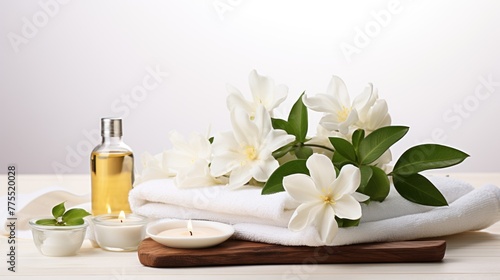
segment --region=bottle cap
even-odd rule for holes
[[[119,118],[109,117],[111,118],[101,118],[101,136],[106,137],[121,137],[122,135],[122,120],[123,119]]]

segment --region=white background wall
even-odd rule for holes
[[[464,164],[449,170],[459,172],[498,172],[500,133],[500,1],[267,1],[263,0],[149,1],[71,1],[63,4],[52,0],[25,1],[3,0],[0,4],[0,172],[5,173],[7,163],[16,163],[21,173],[88,173],[89,151],[98,141],[99,118],[103,116],[124,116],[124,139],[135,151],[137,162],[144,151],[156,153],[170,147],[167,136],[169,131],[174,129],[186,134],[192,131],[203,132],[212,124],[212,131],[229,130],[230,126],[225,101],[226,95],[225,84],[230,83],[249,95],[248,74],[253,69],[289,86],[289,99],[279,110],[285,113],[303,90],[311,94],[323,92],[333,74],[342,76],[353,97],[372,81],[388,103],[394,124],[409,125],[410,133],[392,149],[395,159],[410,145],[431,141],[453,146],[470,153],[471,157]],[[161,72],[156,83],[140,95],[137,91],[153,70]],[[311,135],[320,116],[315,112],[311,118]],[[348,45],[356,52],[350,55],[341,50]],[[388,13],[389,17],[377,23],[376,18]]]

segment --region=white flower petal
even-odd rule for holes
[[[177,186],[181,188],[202,187],[209,186],[217,184],[216,183],[215,179],[211,176],[207,161],[200,159],[190,166],[190,167],[183,170],[175,177],[175,182]]]
[[[331,206],[327,205],[323,205],[323,211],[320,212],[321,216],[318,220],[319,224],[318,227],[320,238],[325,245],[332,245],[335,237],[338,231],[338,225],[335,219],[335,213]]]
[[[212,177],[217,177],[222,176],[228,174],[232,170],[240,166],[242,161],[244,160],[240,154],[230,152],[226,152],[228,153],[220,154],[213,158],[211,164],[210,169]]]
[[[352,193],[351,195],[356,201],[361,202],[368,201],[366,200],[370,199],[370,197],[361,193],[357,192]]]
[[[168,150],[164,152],[163,162],[163,166],[168,169],[173,171],[174,172],[178,172],[182,169],[191,165],[192,163],[193,157],[189,154],[185,153],[184,151],[172,150]]]
[[[339,130],[340,124],[338,121],[338,117],[336,115],[332,114],[325,114],[320,120],[319,124],[329,131],[334,131]]]
[[[302,100],[305,106],[314,111],[328,113],[334,113],[338,111],[342,110],[342,107],[332,96],[324,94],[318,94],[315,96],[310,97],[306,94],[304,94],[302,98]]]
[[[198,133],[192,133],[189,138],[188,144],[190,149],[186,152],[191,154],[194,158],[198,159],[200,158],[205,159],[209,159],[211,154],[211,145],[208,139],[204,136]]]
[[[349,127],[358,121],[358,117],[356,109],[352,109],[349,113],[347,119],[340,123],[339,128],[339,132],[345,135],[348,134],[349,130]]]
[[[280,148],[294,141],[296,136],[287,134],[284,130],[271,130],[267,135],[263,142],[264,146],[261,148],[267,153],[271,153]]]
[[[350,107],[351,105],[350,99],[346,86],[344,82],[340,77],[336,76],[332,76],[332,77],[327,88],[326,94],[332,95],[342,106],[346,107]]]
[[[257,104],[261,104],[265,106],[267,110],[271,110],[274,108],[268,108],[274,98],[273,94],[274,86],[274,82],[271,78],[264,76],[259,75],[256,70],[252,70],[249,76],[249,83],[254,102]]]
[[[240,108],[236,107],[231,112],[231,120],[233,131],[234,137],[239,144],[243,146],[252,145],[250,146],[255,146],[259,144],[258,140],[260,135],[259,129],[255,123],[251,120],[249,115],[245,111]]]
[[[148,167],[143,169],[141,173],[134,181],[134,186],[150,180],[161,179],[167,178],[172,176],[175,174],[170,174],[165,172],[161,169],[157,167]]]
[[[270,176],[279,166],[279,165],[278,161],[271,156],[265,160],[261,160],[256,164],[253,165],[251,172],[252,177],[256,179],[256,180],[260,182],[264,182],[268,180]]]
[[[392,153],[390,149],[389,149],[380,156],[373,164],[374,165],[378,165],[389,164],[392,160]]]
[[[190,150],[190,148],[188,144],[184,138],[179,132],[175,131],[171,131],[169,134],[169,139],[172,144],[173,147],[177,150],[186,151]]]
[[[309,171],[311,177],[315,184],[315,185],[319,192],[323,189],[329,189],[332,185],[335,180],[336,176],[335,170],[332,162],[329,158],[324,155],[320,154],[313,154],[307,159],[306,164]]]
[[[272,103],[268,109],[270,110],[270,114],[271,113],[273,112],[271,110],[278,107],[286,98],[288,94],[288,87],[284,85],[276,85],[274,89],[274,99]]]
[[[362,93],[357,96],[353,101],[353,107],[357,108],[358,109],[362,109],[369,101],[373,91],[373,84],[369,83],[364,89]]]
[[[363,92],[354,99],[353,104],[353,108],[354,108],[358,111],[359,119],[363,122],[367,120],[368,116],[368,112],[369,108],[373,105],[378,97],[378,95],[376,91],[374,92],[373,84],[369,83],[365,88]]]
[[[388,108],[387,104],[385,100],[380,99],[375,102],[375,103],[368,111],[367,129],[372,130],[372,131],[377,129],[383,126],[385,121],[388,114]]]
[[[250,114],[253,112],[253,108],[251,103],[246,100],[245,99],[242,94],[238,92],[239,93],[233,93],[228,95],[226,101],[227,108],[231,111],[235,108],[241,108]]]
[[[389,165],[391,163],[392,159],[392,153],[390,149],[389,149],[376,160],[371,164],[380,168],[387,174],[391,172],[392,172],[393,167]]]
[[[242,94],[239,89],[238,89],[230,84],[226,84],[226,90],[227,90],[229,94],[233,94],[242,96]]]
[[[380,127],[388,126],[391,125],[392,121],[391,116],[388,114],[387,114],[384,119],[380,125]]]
[[[360,182],[360,172],[358,168],[352,165],[346,165],[342,167],[338,176],[334,182],[332,190],[334,195],[334,200],[337,200],[345,194],[350,194],[356,191],[359,186]]]
[[[211,172],[212,176],[217,177],[222,176],[228,173],[233,169],[239,166],[242,161],[244,161],[243,155],[238,152],[239,146],[231,132],[227,132],[218,134],[214,137],[214,141],[212,145],[212,149],[213,153],[211,163]]]
[[[271,119],[269,114],[265,107],[261,105],[259,105],[256,110],[255,115],[253,122],[256,126],[257,127],[259,132],[261,132],[256,136],[260,139],[264,139],[267,135],[273,128],[272,127]]]
[[[304,174],[297,173],[283,177],[283,187],[291,197],[300,202],[317,201],[319,202],[320,200],[321,193],[319,193],[316,187],[312,178]]]
[[[237,143],[233,133],[229,132],[224,132],[222,133],[218,133],[214,138],[212,146],[212,151],[213,155],[217,155],[220,154],[228,152],[226,151],[231,151],[236,150],[239,148],[239,144]]]
[[[231,173],[229,180],[229,187],[234,189],[243,187],[245,184],[249,182],[252,177],[251,172],[250,173],[251,169],[252,166],[248,165],[242,165],[244,166],[239,166],[239,167],[232,170]]]
[[[178,132],[174,131],[170,133],[170,140],[173,144],[173,148],[164,152],[161,161],[161,166],[159,163],[159,155],[155,157],[158,161],[156,164],[166,172],[170,172],[171,171],[177,173],[181,171],[185,168],[189,168],[196,160],[200,159],[209,160],[211,153],[211,146],[208,140],[203,136],[199,134],[192,134],[187,142]],[[151,165],[153,162],[149,161]]]
[[[343,195],[340,199],[336,200],[335,204],[333,207],[336,215],[340,218],[344,218],[354,220],[358,219],[361,217],[362,213],[361,207],[358,201],[350,195],[345,194],[347,195]]]
[[[293,231],[300,231],[307,227],[307,226],[312,224],[316,219],[318,215],[323,208],[323,203],[315,201],[311,201],[313,202],[304,203],[298,206],[291,218],[288,225],[288,228]]]
[[[144,152],[141,156],[141,161],[143,168],[157,166],[159,166],[159,162],[157,162],[153,156],[149,153],[148,152]]]

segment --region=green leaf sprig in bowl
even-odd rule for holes
[[[66,202],[62,202],[52,208],[52,213],[53,219],[41,219],[36,221],[36,225],[55,226],[70,226],[83,225],[84,223],[83,218],[92,214],[81,208],[76,208],[70,209],[66,211],[64,204]]]

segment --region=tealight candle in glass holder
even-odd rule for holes
[[[107,214],[94,217],[93,220],[96,242],[103,249],[111,251],[134,251],[138,249],[139,244],[145,237],[145,231],[148,220],[146,217],[134,214],[125,214],[122,210],[119,215],[113,214]]]

